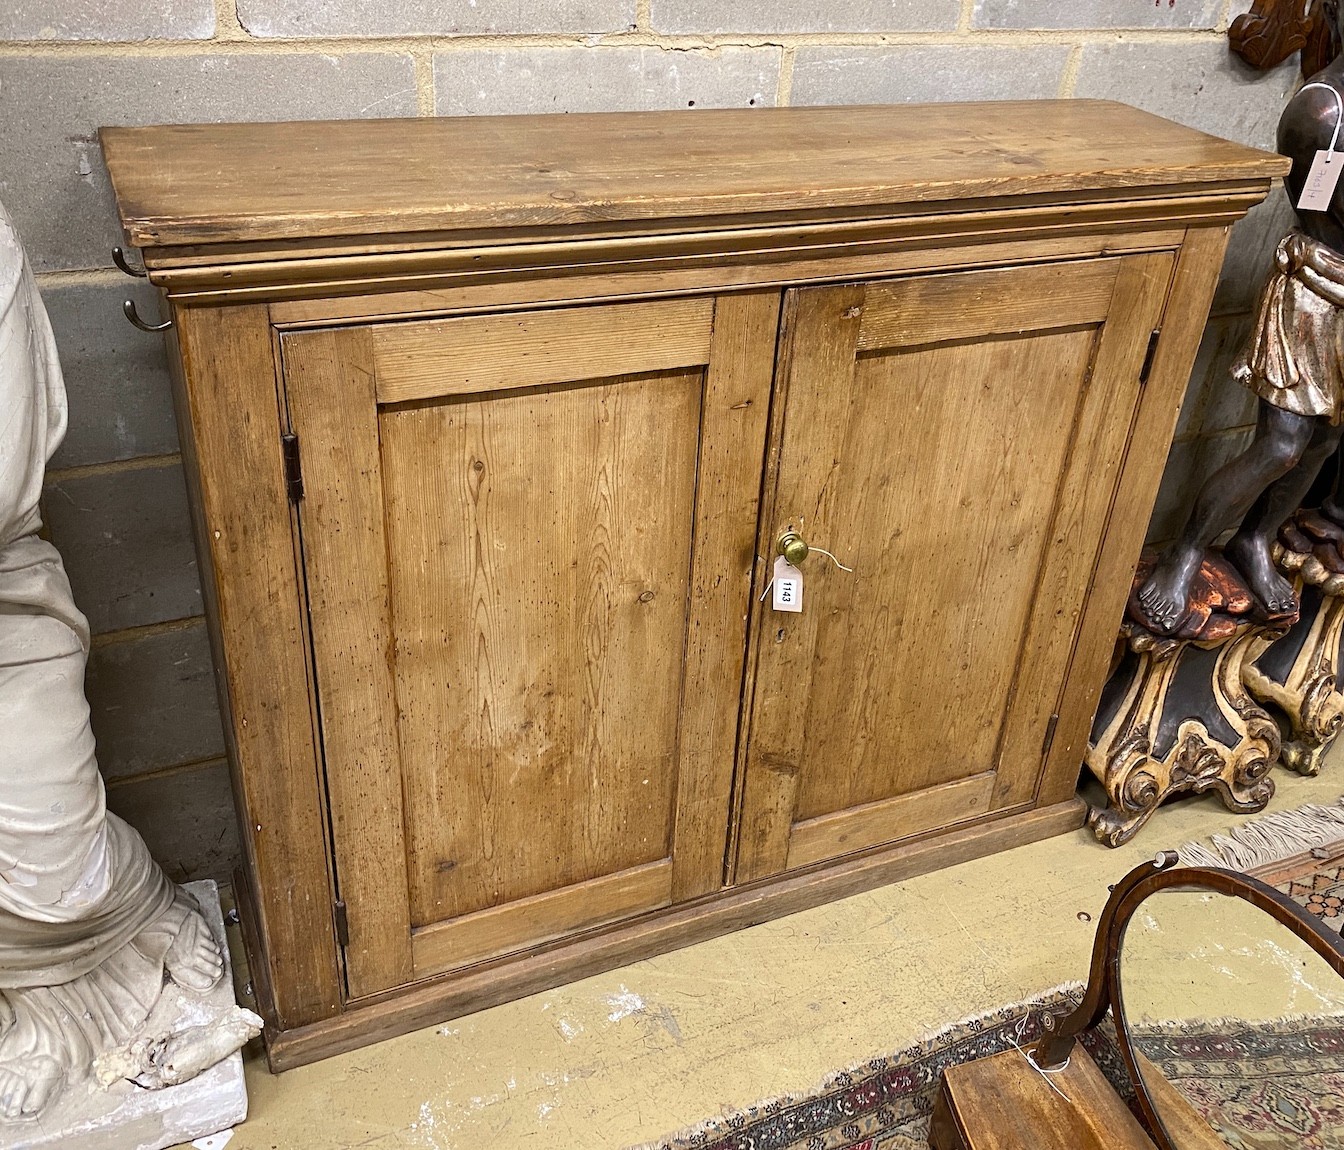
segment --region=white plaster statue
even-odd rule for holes
[[[39,498],[46,463],[66,432],[66,396],[51,329],[13,224],[0,205],[0,1119],[19,1120],[39,1115],[68,1086],[91,1077],[94,1059],[130,1042],[170,980],[180,987],[204,993],[222,978],[222,956],[192,897],[167,880],[135,830],[106,810],[83,686],[90,630],[75,605],[58,551],[39,537]],[[216,1035],[195,1053],[181,1049],[191,1036],[176,1035],[168,1080],[181,1081],[237,1049],[250,1035],[244,1033],[223,1053]]]

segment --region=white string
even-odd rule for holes
[[[1330,154],[1336,152],[1341,129],[1344,124],[1344,99],[1332,85],[1320,82],[1313,82],[1303,86],[1302,91],[1313,88],[1323,89],[1331,92],[1334,97],[1336,108],[1336,123],[1329,148]]]
[[[1030,1015],[1024,1015],[1018,1024],[1016,1037],[1010,1036],[1010,1041],[1014,1047],[1021,1054],[1031,1067],[1041,1074],[1047,1084],[1067,1103],[1071,1105],[1071,1101],[1068,1097],[1051,1079],[1050,1075],[1062,1073],[1067,1070],[1072,1057],[1066,1059],[1060,1066],[1049,1068],[1044,1068],[1037,1064],[1032,1054],[1022,1048],[1018,1041],[1023,1035]]]
[[[810,547],[811,551],[824,555],[831,559],[839,569],[849,573],[853,573],[853,569],[843,564],[830,552],[820,547]]]
[[[811,546],[808,551],[824,555],[831,559],[839,569],[849,573],[853,573],[853,568],[847,566],[842,563],[830,552],[822,548]],[[775,580],[773,574],[757,602],[763,602],[769,594]],[[761,556],[757,555],[758,562],[766,562]]]

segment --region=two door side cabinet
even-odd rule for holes
[[[125,226],[172,311],[179,417],[246,860],[238,885],[272,1067],[290,1066],[912,874],[1080,826],[1081,754],[1232,223],[1264,196],[1287,162],[1113,103],[1032,103],[103,129],[102,138]],[[806,541],[801,612],[776,611],[767,592],[781,535]]]

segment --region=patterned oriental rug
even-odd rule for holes
[[[1161,1069],[1163,1074],[1225,1140],[1235,1150],[1340,1150],[1344,1147],[1344,1018],[1258,1023],[1213,1021],[1204,1025],[1185,1023],[1135,1031],[1135,1046]]]
[[[943,1069],[1034,1041],[1043,1012],[1065,1012],[1080,999],[1084,987],[1074,984],[951,1026],[900,1052],[836,1074],[808,1095],[778,1098],[707,1122],[636,1150],[927,1150],[927,1127]],[[1236,1150],[1344,1150],[1344,1018],[1220,1026],[1215,1042],[1211,1028],[1186,1022],[1145,1030],[1140,1047]],[[1344,798],[1337,807],[1312,807],[1253,820],[1210,845],[1186,844],[1179,849],[1183,863],[1245,869],[1282,890],[1338,931],[1344,922]],[[1134,1098],[1109,1019],[1082,1042],[1124,1098]]]
[[[1068,1011],[1081,998],[1083,986],[1070,984],[1025,1003],[1008,1006],[984,1016],[960,1022],[899,1053],[874,1060],[832,1077],[819,1090],[806,1096],[780,1098],[701,1125],[638,1150],[928,1150],[927,1130],[943,1068],[998,1053],[1038,1038],[1041,1013]],[[1125,1075],[1111,1034],[1101,1027],[1083,1041],[1106,1074]]]

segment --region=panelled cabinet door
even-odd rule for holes
[[[1066,684],[1080,620],[1123,460],[1149,342],[1159,322],[1174,262],[1169,252],[1156,254],[792,290],[787,294],[768,495],[759,548],[773,556],[779,534],[792,530],[854,570],[848,573],[815,552],[803,561],[802,612],[762,611],[755,637],[757,658],[735,879],[747,881],[1032,803],[1052,730],[1070,699]]]
[[[347,908],[346,975],[354,998],[651,910],[721,887],[759,490],[779,306],[778,293],[758,292],[289,333],[281,338],[288,414],[300,444],[305,487],[299,515],[338,891]]]

